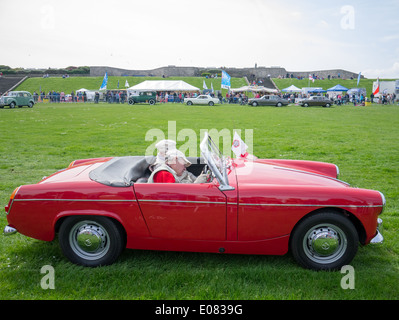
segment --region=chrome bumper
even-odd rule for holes
[[[375,236],[370,242],[370,244],[378,244],[382,243],[384,239],[382,233],[383,235],[383,227],[382,223],[383,223],[382,219],[378,218],[377,222],[378,222],[377,228],[377,232]]]
[[[17,230],[14,228],[7,225],[4,229],[3,232],[3,234],[7,236],[10,235],[17,233]]]

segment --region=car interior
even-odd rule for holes
[[[152,172],[156,157],[154,156],[126,156],[124,157],[116,157],[104,163],[89,173],[90,179],[108,186],[121,187],[131,186],[135,183],[146,183]],[[186,168],[190,172],[196,176],[200,175],[206,165],[204,159],[201,157],[186,157],[193,164]]]

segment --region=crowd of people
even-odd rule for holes
[[[126,90],[109,90],[103,93],[97,92],[76,91],[76,94],[73,90],[69,95],[64,92],[52,91],[47,92],[41,91],[40,93],[34,92],[33,96],[35,103],[42,102],[56,103],[67,102],[84,102],[82,103],[91,102],[97,103],[101,102],[123,104],[128,102],[129,95]],[[397,98],[395,94],[381,94],[377,100],[372,93],[368,99],[364,94],[350,95],[347,93],[330,96],[327,92],[326,96],[339,105],[351,102],[356,105],[364,103],[368,101],[372,103],[390,104],[394,104]],[[156,99],[158,103],[183,103],[185,98],[198,96],[201,92],[157,92]],[[243,92],[227,92],[224,97],[219,90],[216,95],[210,91],[203,92],[213,97],[217,96],[221,104],[235,104],[244,105],[248,103],[248,96]],[[309,98],[311,94],[299,93],[280,93],[279,96],[293,103],[301,99]],[[254,98],[259,98],[265,93],[256,93]]]

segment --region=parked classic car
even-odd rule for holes
[[[139,92],[139,94],[137,95],[132,95],[128,98],[128,102],[131,106],[132,105],[136,103],[148,103],[151,105],[155,105],[156,101],[156,94],[155,90],[154,92],[142,91],[144,92]]]
[[[278,96],[274,95],[265,95],[260,98],[253,98],[248,100],[248,105],[257,106],[277,106],[275,107],[287,106],[289,103],[289,101]]]
[[[299,103],[299,105],[303,107],[316,106],[331,107],[331,106],[333,103],[330,99],[323,96],[311,96],[310,98],[302,100]]]
[[[15,108],[15,106],[21,107],[26,106],[30,107],[31,109],[34,105],[34,101],[33,97],[30,92],[24,91],[12,91],[7,94],[0,97],[0,108],[4,108],[4,106],[8,106],[11,108]]]
[[[209,178],[207,183],[149,183],[144,179],[151,174],[150,167],[156,157],[132,156],[75,160],[68,167],[32,185],[23,185],[15,189],[6,208],[8,224],[4,230],[4,234],[20,233],[29,237],[46,241],[54,241],[57,232],[61,249],[66,257],[73,263],[91,267],[110,264],[116,261],[124,248],[138,249],[242,254],[283,255],[290,249],[297,262],[304,267],[317,270],[323,269],[334,270],[350,263],[357,251],[359,242],[364,245],[383,241],[379,228],[382,221],[378,218],[385,205],[384,195],[377,191],[355,188],[337,179],[338,167],[334,164],[310,161],[242,158],[234,159],[224,158],[206,133],[200,147],[202,157],[188,159],[193,163],[187,169],[196,175],[206,171]]]
[[[215,104],[219,103],[219,99],[217,98],[213,98],[209,95],[200,95],[196,97],[186,98],[184,99],[184,103],[188,104],[186,105],[191,105],[196,104],[213,106]]]

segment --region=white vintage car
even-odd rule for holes
[[[198,104],[205,105],[213,106],[215,104],[219,103],[219,99],[217,98],[213,98],[209,95],[198,95],[200,96],[190,98],[186,98],[184,99],[184,103],[186,103],[188,105]]]

